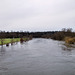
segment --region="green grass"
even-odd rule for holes
[[[7,38],[5,39],[0,39],[0,45],[9,44],[10,43],[19,42],[20,40],[20,38],[15,38],[9,39],[11,38]],[[21,38],[25,41],[28,41],[30,39],[28,38]]]
[[[2,45],[2,42],[3,42],[3,46],[4,44],[8,44],[9,43],[19,42],[20,41],[20,38],[14,38],[14,39],[7,38],[7,39],[0,39],[0,45]],[[2,40],[3,40],[3,41]],[[2,41],[2,42],[1,42]]]

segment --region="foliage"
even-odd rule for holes
[[[63,39],[65,36],[63,32],[58,32],[54,34],[51,36],[52,39],[57,40],[63,40]]]
[[[70,44],[74,44],[75,42],[75,37],[71,38],[73,37],[66,37],[65,40],[66,43]]]
[[[57,40],[64,40],[65,37],[75,37],[75,33],[71,31],[73,30],[71,28],[65,29],[66,28],[62,29],[63,30],[56,33],[54,33],[51,37],[52,39]],[[71,39],[70,38],[70,40],[71,40]]]

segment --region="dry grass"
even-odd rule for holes
[[[73,37],[66,37],[65,40],[66,43],[71,44],[75,44],[75,37],[71,38]]]

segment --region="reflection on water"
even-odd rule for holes
[[[74,49],[75,49],[75,45],[69,44],[64,43],[64,44],[61,45],[62,50],[66,51],[66,50],[70,51]]]
[[[59,43],[62,50],[62,54],[65,55],[70,55],[70,57],[73,53],[73,49],[74,51],[75,49],[74,45],[70,44],[66,44],[65,42],[61,42]]]
[[[74,50],[72,48],[65,46],[60,47],[63,49],[61,50],[67,51],[65,50],[69,51]]]
[[[5,53],[5,47],[1,46],[0,49],[0,56],[4,55]]]
[[[39,39],[34,39],[27,42],[21,43],[20,42],[11,46],[11,45],[8,47],[5,46],[1,47],[0,48],[0,56],[1,54],[0,59],[0,75],[75,75],[75,51],[74,49],[68,50],[63,48],[66,47],[62,44],[59,43],[61,43],[60,41],[56,41],[49,39],[45,39],[37,38]]]

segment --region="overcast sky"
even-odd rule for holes
[[[73,28],[74,31],[75,29],[75,0],[0,0],[0,30],[11,31],[11,30],[16,31],[21,31],[19,30],[28,31],[50,31],[61,30],[63,28]]]

